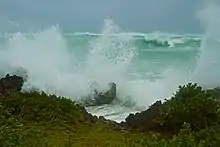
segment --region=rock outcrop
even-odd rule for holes
[[[22,77],[14,75],[12,76],[11,77],[8,73],[6,76],[0,79],[0,96],[4,95],[5,96],[9,95],[16,92],[19,92],[22,88],[24,81]]]
[[[83,101],[83,105],[87,107],[90,106],[97,106],[101,105],[108,104],[112,103],[114,99],[115,101],[116,97],[116,85],[113,81],[112,83],[109,83],[109,90],[105,92],[99,92],[96,90],[94,90],[94,95],[86,97]]]
[[[161,111],[163,107],[163,103],[162,105],[161,101],[157,101],[146,110],[141,112],[139,112],[135,114],[130,114],[125,120],[125,122],[122,122],[121,125],[132,128],[133,129],[143,130],[146,131],[150,131],[159,129],[157,125],[156,127],[154,124],[154,119],[159,116]]]

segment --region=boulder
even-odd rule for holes
[[[95,93],[91,96],[86,97],[83,101],[83,105],[87,107],[90,106],[97,106],[101,105],[108,104],[112,103],[114,99],[115,101],[116,97],[116,84],[114,82],[110,82],[112,83],[109,83],[109,90],[108,90],[105,92],[98,92],[95,88],[94,92]]]
[[[19,92],[22,88],[24,81],[22,77],[14,75],[12,76],[11,77],[8,73],[6,76],[0,79],[0,96],[5,95],[9,95],[16,92]]]

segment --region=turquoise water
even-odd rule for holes
[[[136,72],[140,73],[141,71],[143,74],[147,71],[156,71],[164,69],[168,67],[176,67],[185,69],[186,68],[191,68],[195,65],[196,59],[195,57],[199,54],[199,50],[201,43],[202,39],[202,35],[182,35],[164,34],[157,32],[159,33],[145,34],[136,34],[132,33],[122,34],[114,34],[108,35],[113,38],[117,35],[128,35],[132,36],[131,44],[136,47],[137,54],[138,55],[134,57],[132,69]],[[88,46],[89,42],[97,39],[102,37],[102,34],[82,33],[77,33],[73,34],[64,34],[65,38],[69,44],[70,48],[73,47],[76,51],[78,57],[86,57],[89,48]]]
[[[98,115],[103,115],[108,118],[118,121],[122,120],[131,112],[135,112],[145,109],[151,104],[157,100],[162,100],[171,96],[175,92],[179,85],[189,82],[197,82],[205,86],[213,87],[219,84],[217,80],[219,73],[219,44],[218,37],[210,35],[182,34],[171,34],[160,32],[153,32],[147,34],[124,32],[110,20],[106,20],[103,29],[99,34],[82,32],[82,33],[71,32],[67,33],[63,33],[61,29],[56,27],[51,27],[37,32],[25,33],[1,34],[0,41],[0,73],[3,75],[8,72],[23,75],[28,75],[28,79],[24,86],[23,90],[28,90],[32,88],[36,88],[46,92],[68,97],[74,100],[80,100],[84,96],[91,94],[92,86],[101,91],[107,90],[108,83],[114,81],[117,85],[117,96],[125,103],[86,108],[92,113]]]

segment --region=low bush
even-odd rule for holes
[[[173,97],[163,103],[163,108],[159,117],[156,118],[154,123],[164,128],[169,132],[175,132],[175,135],[166,139],[162,133],[142,132],[131,130],[116,130],[108,124],[101,122],[89,122],[88,123],[84,108],[68,99],[36,92],[22,93],[16,93],[6,97],[0,96],[0,146],[5,147],[47,147],[51,146],[64,147],[80,147],[87,146],[91,147],[96,146],[105,147],[110,146],[127,147],[131,146],[140,147],[216,147],[220,146],[220,117],[219,108],[220,110],[219,102],[209,93],[196,84],[187,84],[187,85],[179,87],[179,89]]]
[[[179,89],[173,97],[165,102],[164,104],[164,108],[161,115],[157,120],[157,123],[161,124],[162,126],[170,131],[172,131],[178,133],[178,132],[183,124],[186,123],[190,124],[192,130],[194,131],[198,131],[205,128],[212,126],[214,126],[220,123],[220,103],[209,93],[201,87],[196,84],[186,84],[188,85],[180,86]]]

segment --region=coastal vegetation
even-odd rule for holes
[[[0,80],[0,146],[4,147],[89,147],[139,147],[218,147],[220,144],[220,103],[217,89],[207,90],[196,84],[190,83],[179,87],[178,91],[174,95],[163,102],[159,101],[155,102],[149,109],[135,114],[130,114],[125,120],[125,122],[117,123],[111,120],[107,120],[103,117],[97,117],[87,112],[83,105],[77,103],[67,98],[61,97],[54,95],[49,95],[43,92],[36,91],[22,92],[20,91],[24,81],[20,77],[8,75]]]

